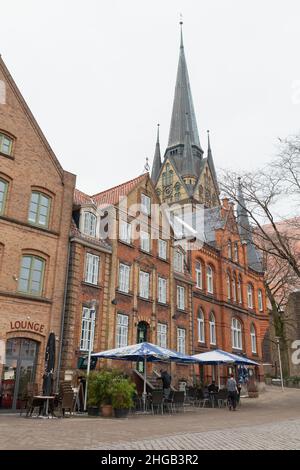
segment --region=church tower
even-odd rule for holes
[[[168,142],[168,146],[165,152],[163,162],[161,160],[159,141],[157,137],[151,177],[161,201],[169,203],[176,202],[192,202],[204,204],[207,208],[219,205],[219,191],[208,134],[208,149],[206,158],[200,143],[189,78],[183,42],[182,23],[180,21],[180,49],[174,98]]]

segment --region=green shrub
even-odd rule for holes
[[[120,377],[120,372],[117,370],[102,370],[104,371],[90,372],[88,380],[88,405],[101,407],[99,406],[106,404],[111,404],[112,396],[111,390],[114,380],[118,377]]]
[[[133,407],[133,397],[135,393],[136,388],[135,384],[128,379],[124,378],[115,378],[112,385],[111,390],[112,404],[113,408],[118,409],[128,409]]]

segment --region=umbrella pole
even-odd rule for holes
[[[218,362],[218,387],[220,391],[220,365]]]
[[[144,385],[142,398],[143,402],[143,410],[145,413],[146,409],[146,394],[147,396],[146,389],[146,381],[147,377],[146,364],[146,355],[144,358]]]

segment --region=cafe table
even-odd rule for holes
[[[35,399],[43,401],[45,405],[44,408],[44,417],[50,418],[49,417],[49,405],[50,399],[52,402],[55,398],[55,396],[38,395],[33,397]]]

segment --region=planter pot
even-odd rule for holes
[[[88,415],[91,416],[99,416],[99,407],[95,407],[91,406],[89,407],[88,408]]]
[[[113,411],[112,405],[102,405],[101,410],[101,415],[104,417],[112,417]]]
[[[129,410],[130,409],[114,409],[115,417],[118,418],[126,418],[128,416]]]

